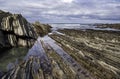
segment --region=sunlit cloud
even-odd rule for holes
[[[68,3],[72,3],[73,0],[62,0],[62,2]]]

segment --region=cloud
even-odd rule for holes
[[[65,3],[69,3],[73,2],[73,0],[61,0]]]
[[[120,22],[120,1],[118,0],[18,0],[20,1],[14,0],[0,0],[0,9],[7,11],[9,11],[13,13],[20,13],[25,17],[31,22],[33,22],[37,20],[48,23],[53,22],[78,22],[80,23],[85,22],[89,22],[93,23],[98,22]]]

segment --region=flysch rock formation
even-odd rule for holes
[[[49,36],[56,41],[59,45],[60,46],[74,59],[84,68],[92,75],[96,78],[94,79],[120,79],[120,31],[116,31],[102,30],[98,30],[88,29],[84,30],[66,29],[57,30],[61,33],[58,33],[50,34]],[[86,79],[84,78],[83,78],[81,79]]]
[[[28,22],[27,21],[21,14],[14,14],[6,13],[1,11],[0,14],[0,27],[1,43],[0,41],[1,46],[7,46],[5,45],[12,46],[31,46],[36,38],[36,34],[34,30],[33,31],[33,26]]]
[[[5,11],[0,10],[0,51],[7,47],[7,48],[11,47],[15,46],[13,47],[20,46],[28,46],[28,47],[33,45],[35,41],[39,35],[39,33],[38,35],[35,29],[37,27],[33,26],[34,25],[30,23],[20,14],[12,14],[8,12],[3,12]],[[40,25],[44,26],[43,24]],[[46,27],[45,28],[46,30]]]

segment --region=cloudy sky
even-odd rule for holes
[[[38,21],[46,23],[114,23],[119,22],[120,24],[120,0],[0,0],[0,9],[6,11],[8,11],[14,13],[20,13],[25,17],[26,17],[28,21],[33,22],[37,20]]]

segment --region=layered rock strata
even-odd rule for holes
[[[28,47],[33,45],[38,36],[42,36],[48,33],[49,31],[50,33],[50,30],[51,26],[46,24],[40,24],[39,22],[37,23],[32,24],[27,21],[21,14],[12,14],[8,12],[3,12],[1,9],[0,12],[0,51],[1,51],[7,48],[11,47],[15,46],[13,47],[20,46],[28,46]]]
[[[19,46],[29,46],[33,45],[34,42],[37,37],[35,31],[33,30],[33,26],[20,14],[13,14],[6,12],[0,11],[0,42],[1,48],[4,47]]]
[[[63,34],[53,34],[49,36],[53,38],[53,39],[57,41],[60,46],[83,67],[88,70],[91,74],[93,76],[97,79],[119,79],[120,77],[120,54],[120,35],[119,37],[120,32],[118,31],[110,31],[92,30],[74,30],[67,29],[63,30],[59,30],[59,32],[65,33]]]

